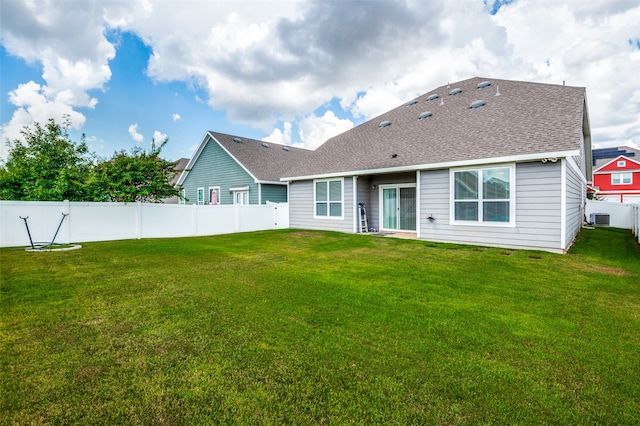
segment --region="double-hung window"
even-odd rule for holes
[[[314,193],[315,217],[320,218],[343,218],[343,179],[334,179],[332,180],[318,180],[314,181]]]
[[[632,175],[629,171],[629,173],[613,173],[612,176],[612,185],[629,184],[633,183],[632,182]]]
[[[197,204],[200,205],[204,205],[205,201],[205,191],[203,187],[199,188],[197,188]]]
[[[502,166],[504,167],[480,168],[457,170],[451,170],[452,189],[452,223],[465,224],[512,225],[516,222],[514,216],[515,208],[515,201],[513,188],[514,174],[514,166]]]

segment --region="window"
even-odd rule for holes
[[[617,161],[617,167],[626,167],[626,161],[624,160],[621,160]]]
[[[186,189],[182,189],[181,192],[181,197],[179,197],[179,204],[184,205],[186,204]]]
[[[247,191],[235,191],[233,192],[234,196],[234,205],[245,205],[249,204],[249,192]]]
[[[343,214],[342,210],[343,198],[343,179],[337,179],[335,180],[328,180],[314,181],[315,217],[342,218]]]
[[[240,186],[234,186],[229,189],[233,194],[233,205],[244,205],[249,204],[249,185],[242,185]]]
[[[200,205],[204,205],[204,196],[205,198],[204,188],[197,188],[197,204]]]
[[[483,168],[464,170],[452,170],[452,223],[473,223],[503,225],[514,225],[514,194],[512,188],[514,170],[513,166],[495,168]]]
[[[629,173],[613,173],[612,176],[612,185],[629,184],[633,183],[632,182],[632,175],[629,171]]]
[[[220,188],[221,187],[218,186],[214,187],[209,187],[209,204],[213,205],[217,205],[221,204],[220,201]]]

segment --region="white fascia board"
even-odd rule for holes
[[[207,138],[210,137],[209,132],[205,133],[205,134],[185,168],[180,175],[176,183],[176,186],[182,185],[188,174],[197,160],[206,145]]]
[[[579,176],[582,182],[585,183],[587,182],[586,176],[584,176],[583,172],[577,164],[574,159],[574,157],[567,157],[567,165],[573,169]]]
[[[620,194],[631,195],[640,194],[640,189],[622,189],[614,190],[616,189],[613,189],[609,190],[601,190],[595,191],[600,195],[615,195]]]
[[[254,181],[254,183],[260,183],[260,181],[250,170],[245,167],[243,163],[242,163],[225,148],[213,135],[210,135],[212,139],[213,140],[221,147],[223,151],[233,159],[244,171],[250,175],[250,176]]]
[[[545,158],[563,158],[580,155],[580,149],[575,150],[528,154],[512,156],[475,159],[438,163],[424,164],[387,168],[360,170],[313,175],[284,177],[280,180],[287,181],[306,180],[347,176],[356,175],[367,175],[397,173],[420,170],[430,170],[472,166],[493,164],[525,162],[541,160]]]
[[[618,172],[629,170],[636,170],[634,169],[620,169],[605,171],[600,170],[618,161],[632,161],[630,162],[637,164],[640,168],[640,162],[637,161],[629,157],[627,157],[623,155],[619,155],[617,158],[613,159],[605,164],[604,164],[594,171],[593,174],[600,174]]]
[[[248,191],[249,189],[249,185],[242,185],[238,186],[233,186],[228,189],[233,192],[240,191]]]
[[[266,181],[258,180],[254,183],[264,184],[281,185],[283,186],[287,184],[286,182],[280,181]]]

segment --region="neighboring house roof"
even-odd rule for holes
[[[175,166],[176,174],[171,180],[171,184],[174,185],[176,184],[181,174],[186,168],[187,165],[189,161],[189,158],[180,158],[178,161],[177,165]]]
[[[614,148],[604,148],[596,149],[592,150],[593,160],[594,169],[599,169],[604,165],[610,163],[612,159],[615,159],[620,156],[624,156],[637,161],[640,161],[640,150],[633,148],[625,146]]]
[[[231,135],[216,132],[208,131],[203,138],[190,161],[187,165],[185,170],[180,176],[177,183],[182,184],[189,172],[196,163],[198,158],[209,141],[217,143],[248,173],[259,183],[279,183],[284,172],[305,158],[311,151],[305,149],[282,145]]]
[[[612,159],[607,159],[607,162],[598,167],[593,173],[596,174],[606,174],[614,172],[627,171],[636,171],[640,170],[640,158],[628,157],[624,155],[621,155],[616,158]],[[619,160],[625,160],[625,167],[618,167],[617,164]]]
[[[477,77],[437,88],[327,141],[310,156],[287,172],[288,180],[345,174],[356,172],[372,173],[444,167],[493,161],[512,160],[516,157],[523,161],[550,157],[561,157],[580,154],[582,133],[589,137],[589,128],[585,88]],[[471,108],[471,103],[478,100],[485,101],[484,107]],[[426,118],[418,118],[427,111],[433,114]],[[460,94],[450,95],[453,89],[461,89]],[[490,83],[489,87],[478,88],[485,81]],[[387,127],[381,127],[382,122],[391,122]],[[439,96],[434,100],[427,100],[434,94]]]

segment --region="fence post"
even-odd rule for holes
[[[66,224],[65,225],[65,229],[64,233],[63,244],[70,244],[71,242],[70,238],[71,232],[71,222],[73,219],[71,215],[70,214],[70,201],[68,200],[64,200],[63,203],[63,213],[69,216]]]
[[[139,200],[135,203],[137,204],[136,209],[136,238],[141,240],[142,236],[142,204]]]
[[[278,227],[278,206],[277,204],[273,204],[272,206],[273,212],[273,222],[274,224],[273,229],[277,229]]]
[[[197,204],[193,204],[192,213],[192,235],[194,236],[198,236],[198,228],[197,224],[198,220],[197,208]]]
[[[240,204],[238,203],[239,204],[235,204],[235,232],[240,232],[241,227],[240,220],[240,214],[239,207],[240,209]]]

